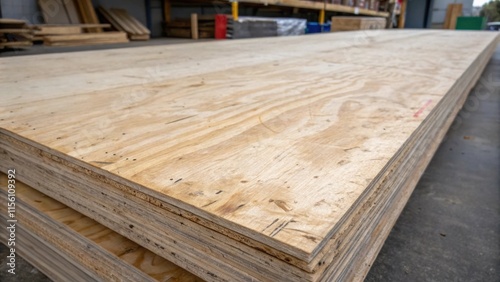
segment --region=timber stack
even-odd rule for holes
[[[497,33],[426,30],[379,30],[311,35],[306,41],[299,37],[283,37],[236,41],[148,47],[141,52],[131,49],[92,51],[92,56],[76,53],[38,56],[34,67],[32,58],[7,58],[2,61],[12,75],[0,77],[0,87],[5,90],[0,117],[0,165],[3,194],[9,194],[8,177],[16,179],[18,203],[16,217],[25,241],[19,248],[31,244],[35,250],[29,261],[56,280],[95,277],[108,280],[143,280],[270,281],[359,281],[364,278],[419,179],[499,42]],[[51,262],[72,265],[64,274]],[[219,63],[219,54],[224,54],[226,63]],[[2,195],[2,206],[5,210],[7,198]],[[163,266],[154,270],[155,261]],[[18,250],[26,255],[30,248]],[[2,217],[11,216],[2,210]]]

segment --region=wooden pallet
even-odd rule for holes
[[[16,182],[16,211],[15,215],[18,221],[16,225],[17,249],[28,261],[43,271],[47,276],[56,281],[94,281],[98,280],[143,281],[202,281],[200,279],[170,262],[158,256],[91,219],[26,185],[20,182]],[[8,177],[4,174],[0,174],[1,218],[7,221],[7,185]],[[2,227],[2,235],[8,235],[6,229]],[[67,266],[62,269],[61,265]]]
[[[4,59],[13,74],[0,80],[0,88],[5,89],[4,110],[0,114],[0,171],[17,168],[17,177],[44,193],[208,281],[282,281],[284,277],[291,281],[343,281],[362,280],[437,147],[499,42],[498,33],[427,30],[369,30],[365,31],[311,35],[305,40],[300,37],[284,37],[224,42],[149,47],[139,52],[127,49],[100,51],[83,61],[80,54],[63,54],[57,62],[47,57]],[[21,87],[17,82],[29,74]],[[225,55],[225,63],[220,63],[220,53]]]

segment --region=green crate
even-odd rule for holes
[[[459,17],[457,18],[456,29],[459,30],[482,30],[486,29],[487,19],[484,17]]]

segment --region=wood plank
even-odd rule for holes
[[[163,5],[164,9],[163,14],[165,23],[170,23],[171,21],[171,1],[169,0],[163,0]]]
[[[0,18],[0,24],[15,24],[24,25],[27,23],[23,20],[14,19],[6,18]]]
[[[120,9],[106,9],[103,7],[98,7],[100,13],[118,30],[126,32],[131,40],[149,40],[150,31],[134,18],[127,13],[126,10]]]
[[[191,33],[192,39],[196,39],[195,40],[199,39],[198,28],[198,16],[196,13],[192,13],[194,14],[191,14]]]
[[[70,24],[71,22],[66,11],[62,0],[38,0],[38,4],[42,12],[42,15],[44,19],[45,23],[52,24]]]
[[[44,36],[44,44],[50,46],[72,46],[89,45],[100,44],[119,43],[123,43],[128,42],[127,34],[123,32],[106,32],[104,33],[92,33],[70,34],[54,35]]]
[[[71,34],[75,34],[82,33],[82,28],[79,26],[70,26],[72,25],[64,26],[46,26],[48,25],[41,26],[39,25],[34,28],[34,34],[37,35],[50,35]]]
[[[398,21],[398,28],[404,29],[406,20],[406,15],[407,1],[409,0],[403,0],[401,4],[400,13]]]
[[[140,31],[140,34],[149,34],[151,33],[149,29],[148,29],[140,22],[134,17],[129,14],[128,13],[126,10],[122,9],[116,9],[114,10],[121,14],[121,16],[125,18]]]
[[[64,6],[70,22],[72,24],[79,24],[81,23],[79,15],[79,13],[75,4],[74,0],[66,0],[62,2],[64,2]]]
[[[16,226],[16,231],[22,230],[16,239],[22,240],[26,238],[32,247],[25,246],[24,241],[18,241],[16,245],[27,259],[52,279],[62,281],[81,279],[80,281],[101,280],[140,281],[200,281],[202,280],[170,262],[158,256],[91,219],[26,185],[21,182],[16,182],[16,211],[15,215],[19,222]],[[8,180],[7,175],[1,173],[0,178],[1,209],[1,217],[6,220],[7,210]],[[33,255],[33,251],[40,255],[49,253],[51,260],[46,260]],[[68,266],[61,270],[61,264]],[[7,229],[1,233],[7,235]],[[89,255],[88,249],[93,250]]]
[[[448,4],[445,20],[445,22],[443,28],[446,29],[455,29],[456,27],[456,22],[458,17],[462,15],[463,5],[464,4],[458,3],[456,4]]]
[[[99,13],[118,31],[127,32],[125,28],[121,25],[120,24],[108,10],[101,6],[99,6],[98,9]]]
[[[135,25],[131,20],[130,22],[130,18],[127,13],[120,9],[110,9],[109,11],[112,17],[126,30],[127,30],[127,33],[134,34],[143,34],[142,30]]]
[[[80,13],[80,19],[82,23],[91,24],[99,24],[99,21],[91,0],[73,0],[76,1],[77,6]],[[97,27],[95,28],[90,28],[89,27],[88,32],[95,33],[99,33],[104,31],[101,27]]]
[[[0,47],[21,48],[30,47],[33,45],[31,41],[12,41],[10,42],[0,42]]]
[[[207,280],[214,281],[280,281],[284,276],[293,281],[330,281],[362,279],[437,146],[499,42],[498,33],[421,30],[378,30],[312,35],[306,40],[296,37],[148,47],[141,52],[123,49],[93,52],[90,59],[81,60],[82,53],[41,56],[37,60],[20,58],[2,60],[13,75],[0,78],[0,86],[8,93],[4,98],[5,110],[0,115],[0,170],[17,167],[19,178],[50,196]],[[221,52],[228,63],[220,64]],[[30,79],[18,84],[27,75]]]
[[[0,34],[10,33],[15,34],[27,34],[31,33],[31,30],[29,29],[8,29],[0,28]]]

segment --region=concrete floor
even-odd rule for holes
[[[500,47],[499,47],[451,128],[420,181],[384,245],[365,281],[500,281]]]
[[[423,176],[389,236],[366,279],[370,281],[500,281],[500,47],[499,47],[469,98]],[[0,281],[50,281],[42,274],[22,260],[18,260],[19,274],[15,277],[7,275],[5,262],[6,248],[0,244]]]

